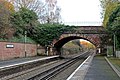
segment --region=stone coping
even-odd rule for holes
[[[107,57],[105,57],[106,60],[111,67],[120,78],[120,71],[109,61]]]

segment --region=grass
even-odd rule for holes
[[[97,54],[94,56],[101,57],[106,56],[106,54],[102,53],[101,54]]]
[[[0,39],[0,41],[4,41],[15,42],[19,42],[24,43],[25,42],[25,38],[22,34],[20,37],[13,37],[10,39],[9,40],[5,39]],[[33,44],[37,43],[29,37],[26,37],[26,43],[35,43]]]
[[[120,71],[120,59],[112,57],[108,58],[111,63]]]

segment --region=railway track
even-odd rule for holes
[[[46,58],[48,57],[41,59],[37,59],[24,62],[16,64],[11,65],[13,64],[6,66],[0,67],[0,80],[3,80],[1,79],[6,80],[12,78],[15,76],[17,76],[27,72],[31,70],[33,70],[34,67],[38,67],[47,63],[55,62],[60,59],[59,58],[59,57],[56,56],[55,58],[54,56],[52,57],[48,58],[50,57]]]
[[[6,79],[7,80],[24,80],[22,79],[27,80],[48,80],[52,78],[56,75],[60,73],[60,72],[64,70],[78,61],[82,59],[86,59],[90,54],[89,53],[91,52],[86,52],[82,54],[81,54],[78,56],[72,57],[74,58],[67,59],[69,58],[66,59],[58,60],[48,63],[47,63],[44,65],[36,67],[32,69],[28,70],[24,72],[22,72],[15,76],[11,77],[9,77],[1,79],[2,80]]]
[[[52,78],[56,75],[59,74],[59,73],[67,68],[72,65],[79,60],[84,58],[84,59],[88,56],[88,52],[85,53],[79,56],[73,58],[65,62],[54,67],[39,74],[35,76],[28,79],[29,80],[48,80]]]

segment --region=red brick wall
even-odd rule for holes
[[[19,57],[25,57],[25,44],[23,43],[18,43],[4,42],[0,42],[0,60],[5,60]],[[37,55],[37,45],[35,44],[26,44],[26,56],[33,56]],[[12,44],[15,46],[12,48],[6,48],[7,43],[8,44]]]

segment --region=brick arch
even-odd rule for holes
[[[106,31],[103,27],[104,26],[76,26],[76,28],[71,31],[64,32],[59,38],[57,41],[55,38],[52,44],[53,49],[58,53],[56,54],[61,54],[60,50],[62,46],[66,43],[71,40],[78,39],[84,39],[92,43],[97,47],[95,48],[101,48],[102,50],[103,47],[101,43],[102,39],[101,41],[101,37],[104,35],[108,35]]]
[[[69,41],[76,39],[83,39],[88,41],[95,45],[97,47],[101,46],[100,45],[100,41],[101,42],[100,38],[98,34],[62,34],[59,39],[60,40],[55,40],[53,43],[54,47],[57,48],[61,48],[63,45]]]
[[[95,45],[96,47],[100,47],[101,45],[101,41],[103,40],[100,39],[100,35],[102,38],[102,36],[107,34],[105,28],[104,30],[103,26],[76,26],[76,28],[72,31],[68,31],[63,33],[58,40],[54,40],[53,42],[53,46],[56,48],[60,48],[66,43],[71,40],[76,39],[84,39],[89,41]]]

